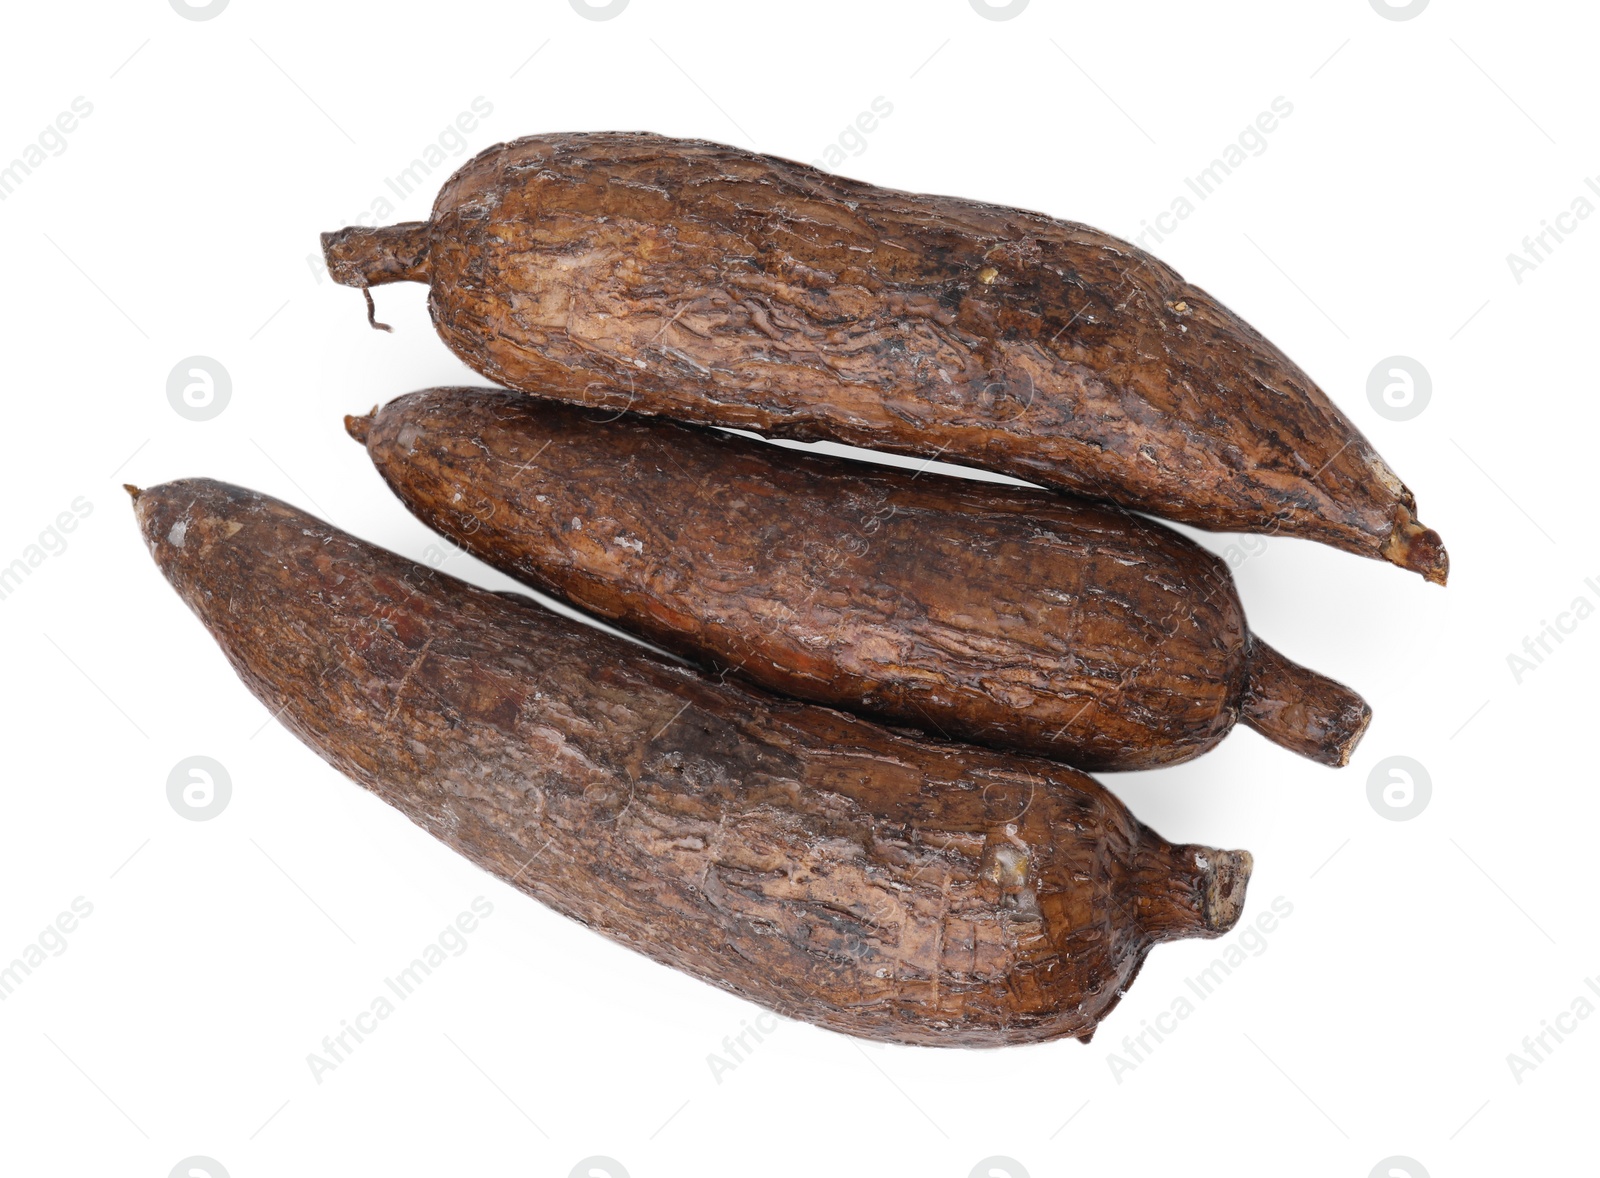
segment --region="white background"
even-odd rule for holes
[[[1593,505],[1597,216],[1517,281],[1506,259],[1600,175],[1592,6],[1437,0],[1413,20],[1384,20],[1368,2],[1032,3],[1013,20],[983,20],[966,0],[776,3],[632,1],[616,20],[585,20],[564,0],[357,4],[235,0],[213,20],[182,19],[165,0],[10,7],[0,107],[0,162],[20,152],[80,95],[94,111],[1,202],[6,448],[0,565],[10,563],[80,496],[93,510],[0,604],[8,753],[0,854],[0,963],[12,959],[80,895],[94,910],[0,1005],[0,1171],[163,1176],[191,1154],[216,1159],[232,1176],[481,1173],[563,1176],[595,1154],[597,1175],[969,1174],[987,1156],[996,1175],[1149,1172],[1365,1176],[1394,1154],[1437,1176],[1571,1170],[1591,1153],[1600,1018],[1589,1018],[1519,1081],[1506,1061],[1600,976],[1593,875],[1596,620],[1586,620],[1518,683],[1506,658],[1581,595],[1600,606]],[[471,380],[431,332],[420,285],[376,292],[393,336],[368,330],[360,297],[309,266],[319,234],[365,214],[392,178],[480,95],[493,105],[468,147],[383,220],[423,219],[442,175],[494,141],[549,130],[656,129],[813,161],[879,95],[894,108],[840,171],[886,185],[1022,205],[1133,237],[1279,95],[1294,112],[1155,252],[1244,315],[1319,380],[1410,485],[1454,557],[1450,588],[1300,540],[1271,539],[1236,571],[1253,627],[1279,649],[1362,690],[1377,718],[1349,769],[1320,769],[1241,729],[1208,757],[1175,769],[1105,778],[1135,812],[1169,838],[1254,851],[1249,920],[1282,895],[1294,913],[1141,1064],[1114,1075],[1121,1040],[1169,1007],[1221,946],[1196,940],[1161,946],[1095,1041],[981,1052],[881,1047],[787,1022],[718,1082],[706,1060],[758,1010],[591,935],[466,864],[329,768],[268,717],[150,563],[119,485],[206,474],[268,491],[414,557],[430,544],[341,429],[342,415],[427,385]],[[468,945],[319,1085],[305,1060],[479,894],[495,906]],[[195,823],[168,805],[167,774],[192,754],[220,760],[234,791],[220,817]],[[1395,353],[1425,365],[1434,393],[1420,416],[1390,422],[1367,402],[1368,372]],[[168,372],[199,353],[231,373],[232,400],[212,421],[187,421],[167,403]],[[1433,797],[1417,818],[1394,822],[1368,801],[1368,774],[1393,754],[1425,765]],[[495,589],[510,583],[463,557],[451,570]]]

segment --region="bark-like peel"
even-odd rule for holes
[[[886,190],[731,146],[638,133],[537,135],[487,149],[444,184],[429,221],[324,234],[325,255],[335,280],[362,288],[405,279],[429,283],[431,317],[442,338],[466,363],[493,380],[528,393],[801,439],[829,438],[859,446],[964,462],[1207,529],[1299,536],[1400,565],[1442,584],[1449,564],[1439,537],[1415,522],[1415,499],[1366,439],[1304,371],[1231,310],[1138,247],[1083,225],[975,201]]]
[[[501,390],[453,388],[414,393],[347,424],[397,495],[423,521],[505,573],[720,672],[733,672],[775,691],[948,737],[1054,757],[1088,770],[1132,770],[1187,760],[1216,745],[1240,718],[1283,746],[1328,765],[1344,765],[1371,712],[1355,692],[1285,659],[1251,636],[1227,564],[1170,529],[1127,512],[1051,493],[800,453],[727,433],[587,410]]]
[[[235,486],[197,478],[138,491],[133,505],[152,557],[263,704],[326,760],[464,856],[562,913],[657,960],[788,1015],[851,1034],[912,1044],[990,1046],[1091,1035],[1158,941],[1226,932],[1240,917],[1249,855],[1166,843],[1089,778],[1053,763],[953,744],[932,745],[827,709],[780,700],[704,676],[512,596],[486,592],[367,544],[281,502]]]

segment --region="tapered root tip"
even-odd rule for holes
[[[124,489],[129,493],[131,499],[136,503],[142,493],[142,489],[132,484],[123,484]]]
[[[1449,556],[1438,533],[1420,524],[1406,512],[1402,512],[1383,554],[1386,559],[1400,567],[1421,574],[1428,582],[1444,586],[1447,581],[1449,569]]]
[[[1221,935],[1231,930],[1237,923],[1243,911],[1248,885],[1253,869],[1253,858],[1249,851],[1197,852],[1197,864],[1205,874],[1206,881],[1202,913],[1206,928],[1212,935]]]
[[[378,410],[376,404],[369,413],[364,415],[347,415],[343,418],[347,433],[356,441],[364,446]]]
[[[1252,638],[1240,708],[1243,722],[1277,744],[1321,764],[1336,767],[1346,766],[1372,719],[1371,708],[1360,695],[1332,679],[1292,662],[1264,643]]]

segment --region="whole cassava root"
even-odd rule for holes
[[[501,390],[446,387],[400,397],[372,415],[346,419],[392,489],[423,522],[510,575],[699,662],[789,695],[962,740],[1050,756],[1086,769],[1129,770],[1188,760],[1218,743],[1240,718],[1276,742],[1325,764],[1345,765],[1372,715],[1359,695],[1282,657],[1250,634],[1226,563],[1169,529],[1121,511],[1054,494],[793,452],[767,443],[655,419],[609,415]]]
[[[1415,499],[1359,431],[1297,365],[1225,306],[1137,247],[1085,226],[973,201],[886,190],[738,148],[640,133],[539,135],[486,149],[443,185],[430,220],[380,228],[351,227],[322,237],[330,272],[338,282],[364,288],[398,280],[428,283],[431,319],[447,344],[480,374],[524,392],[798,439],[828,438],[870,448],[960,461],[1208,529],[1295,535],[1394,563],[1443,584],[1449,564],[1439,536],[1415,521]]]
[[[799,1019],[855,1035],[917,1044],[987,1046],[1091,1035],[1156,942],[1221,934],[1238,920],[1251,864],[1248,854],[1165,843],[1090,779],[1048,761],[918,741],[843,714],[718,682],[520,599],[480,590],[362,542],[277,500],[211,480],[185,480],[134,493],[138,522],[155,561],[258,698],[319,755],[469,859],[565,914],[648,956]]]

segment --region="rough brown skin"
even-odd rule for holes
[[[967,463],[1204,528],[1301,536],[1402,566],[1442,585],[1449,563],[1438,535],[1416,523],[1414,498],[1362,435],[1298,366],[1226,307],[1141,249],[1083,225],[974,201],[890,191],[729,146],[637,133],[539,135],[486,149],[444,184],[429,221],[324,234],[325,255],[335,281],[363,288],[399,280],[429,283],[431,317],[447,345],[484,376],[525,392],[802,440],[828,438],[865,447]]]
[[[1225,933],[1239,917],[1251,863],[1249,854],[1167,844],[1089,778],[1049,762],[959,745],[933,745],[830,710],[782,700],[713,680],[513,596],[482,591],[358,540],[279,501],[213,480],[183,480],[133,494],[141,530],[157,563],[261,702],[325,759],[469,859],[566,915],[657,960],[796,1018],[857,1036],[928,1045],[994,1046],[1092,1034],[1158,941]]]
[[[1188,760],[1217,744],[1240,718],[1272,740],[1325,764],[1344,765],[1371,718],[1366,702],[1345,687],[1286,660],[1250,634],[1227,564],[1169,529],[1121,511],[1050,493],[796,453],[766,443],[655,419],[603,414],[498,389],[450,388],[415,393],[346,423],[397,495],[422,521],[506,573],[718,671],[729,670],[777,692],[950,737],[1059,759],[1088,770],[1132,770]]]

